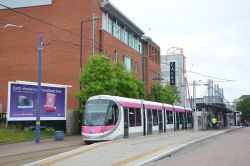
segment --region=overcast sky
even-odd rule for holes
[[[161,47],[161,54],[167,54],[167,50],[171,47],[178,47],[183,48],[187,61],[187,70],[198,72],[203,74],[235,81],[227,82],[217,82],[224,91],[225,97],[230,101],[245,94],[250,94],[250,64],[249,66],[250,57],[250,0],[110,0],[116,7],[138,26]],[[203,77],[199,75],[187,72],[188,82],[191,83],[195,80],[207,81],[208,77]],[[29,0],[25,0],[26,3],[51,3],[51,0],[39,0],[35,1]],[[197,97],[201,97],[206,87],[197,87]],[[0,0],[0,2],[9,2],[13,4],[21,4],[21,0]],[[192,93],[192,86],[189,91]],[[215,82],[220,80],[213,79]]]
[[[250,0],[110,0],[114,5],[137,25],[161,47],[161,54],[167,54],[167,50],[172,46],[183,48],[187,61],[187,70],[195,71],[206,75],[236,81],[228,82],[217,82],[224,91],[225,97],[230,101],[245,94],[250,94],[250,67],[249,63],[250,59]],[[194,80],[202,80],[204,83],[208,78],[187,72],[187,76],[190,83]],[[201,97],[204,91],[204,87],[197,87],[197,97]],[[190,90],[192,93],[192,86]]]

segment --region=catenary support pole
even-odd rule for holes
[[[41,70],[42,66],[42,34],[39,34],[38,52],[38,78],[37,95],[37,104],[36,121],[36,143],[40,143],[40,118],[41,102],[41,86],[42,74]]]

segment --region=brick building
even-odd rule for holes
[[[43,33],[43,38],[42,73],[42,82],[56,84],[73,85],[68,90],[68,109],[76,109],[78,105],[75,95],[79,88],[80,63],[84,65],[88,57],[95,53],[101,53],[107,55],[115,61],[123,62],[126,68],[135,74],[138,79],[145,80],[148,92],[153,75],[160,75],[160,48],[151,40],[141,38],[145,33],[108,1],[104,0],[45,0],[46,1],[38,0],[29,4],[21,4],[15,7],[16,12],[8,9],[0,9],[0,42],[0,101],[3,105],[3,111],[6,112],[7,94],[7,82],[19,80],[37,82],[37,61],[38,37],[39,33]],[[82,22],[83,41],[82,54],[82,62],[80,62],[80,42],[81,20]],[[24,13],[33,18],[28,17],[18,12]],[[8,1],[6,0],[6,6],[8,6]]]
[[[160,76],[161,78],[160,59],[160,47],[154,42],[153,42],[151,38],[146,36],[144,36],[142,37],[143,43],[143,56],[145,60],[144,61],[145,65],[144,63],[143,70],[145,67],[144,81],[145,79],[146,91],[148,93],[150,93],[150,88],[152,83],[160,82],[159,81]]]

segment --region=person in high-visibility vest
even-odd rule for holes
[[[217,123],[217,119],[214,117],[212,117],[212,121],[213,129],[216,129]]]

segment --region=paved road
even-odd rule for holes
[[[250,127],[244,128],[223,134],[195,144],[159,161],[146,165],[149,166],[166,166],[164,165],[173,166],[183,165],[188,166],[209,166],[213,165],[228,166],[250,166]]]

